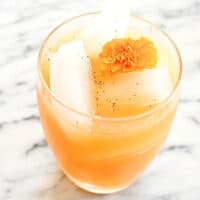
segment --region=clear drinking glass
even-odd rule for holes
[[[169,37],[158,28],[146,21],[140,18],[131,16],[130,28],[137,31],[142,34],[145,33],[155,42],[162,45],[174,61],[173,67],[173,75],[174,86],[173,90],[166,99],[159,104],[148,111],[137,115],[125,117],[104,117],[96,115],[88,115],[63,104],[49,89],[49,55],[54,52],[64,43],[73,39],[75,33],[81,30],[92,19],[100,13],[96,12],[79,16],[66,21],[51,32],[44,42],[40,50],[38,61],[38,68],[37,91],[38,103],[41,121],[48,144],[53,151],[57,160],[67,177],[79,187],[92,192],[99,193],[110,193],[121,190],[136,180],[136,179],[145,169],[159,151],[163,143],[167,136],[175,114],[179,97],[179,87],[182,71],[181,59],[178,51],[175,45]]]

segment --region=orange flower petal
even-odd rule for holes
[[[120,71],[124,72],[137,70],[141,70],[145,68],[152,68],[156,66],[157,60],[157,51],[155,47],[154,46],[153,42],[146,38],[142,37],[142,38],[136,40],[130,39],[132,38],[114,39],[106,43],[103,47],[103,51],[99,54],[99,57],[104,67],[100,66],[103,71],[116,72]]]

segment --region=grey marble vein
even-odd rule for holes
[[[39,120],[36,103],[35,86],[37,57],[39,48],[46,35],[57,25],[66,19],[84,12],[98,10],[101,3],[100,0],[19,0],[1,0],[0,7],[0,200],[96,200],[192,200],[200,200],[200,194],[200,0],[193,0],[167,1],[154,0],[132,1],[132,13],[144,17],[158,25],[169,33],[179,48],[182,56],[184,69],[181,90],[181,98],[179,108],[171,132],[165,145],[158,156],[137,182],[121,192],[110,195],[96,195],[85,192],[72,184],[62,173],[45,141]]]
[[[35,143],[29,148],[25,151],[25,154],[28,155],[34,151],[40,148],[45,148],[47,145],[46,140],[42,140],[40,141]]]

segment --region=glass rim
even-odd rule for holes
[[[160,27],[152,23],[147,20],[137,16],[131,15],[131,17],[133,17],[152,26],[157,31],[158,31],[166,37],[172,45],[175,50],[176,54],[178,58],[178,67],[179,69],[178,78],[175,85],[169,95],[157,105],[151,109],[141,113],[134,115],[125,116],[119,117],[105,117],[100,115],[83,113],[63,103],[51,90],[44,79],[43,75],[40,68],[40,63],[43,50],[48,40],[54,32],[64,25],[79,18],[89,15],[93,15],[101,13],[101,11],[97,11],[93,12],[90,12],[82,14],[79,15],[68,19],[63,22],[57,26],[50,32],[42,43],[42,44],[39,51],[37,65],[37,73],[40,80],[45,89],[52,98],[59,104],[66,109],[70,110],[70,111],[87,118],[91,118],[95,120],[108,121],[116,122],[123,121],[135,120],[148,116],[164,107],[171,99],[176,92],[180,84],[180,82],[182,75],[183,68],[182,67],[182,62],[180,53],[176,45],[169,35],[162,30],[161,31]]]

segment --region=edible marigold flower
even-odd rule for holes
[[[114,39],[106,43],[103,47],[103,49],[99,56],[102,64],[100,66],[102,71],[116,72],[120,71],[124,72],[137,70],[141,70],[147,68],[152,68],[156,66],[157,60],[157,51],[152,41],[143,37],[142,38],[135,40],[128,38],[118,39]]]

